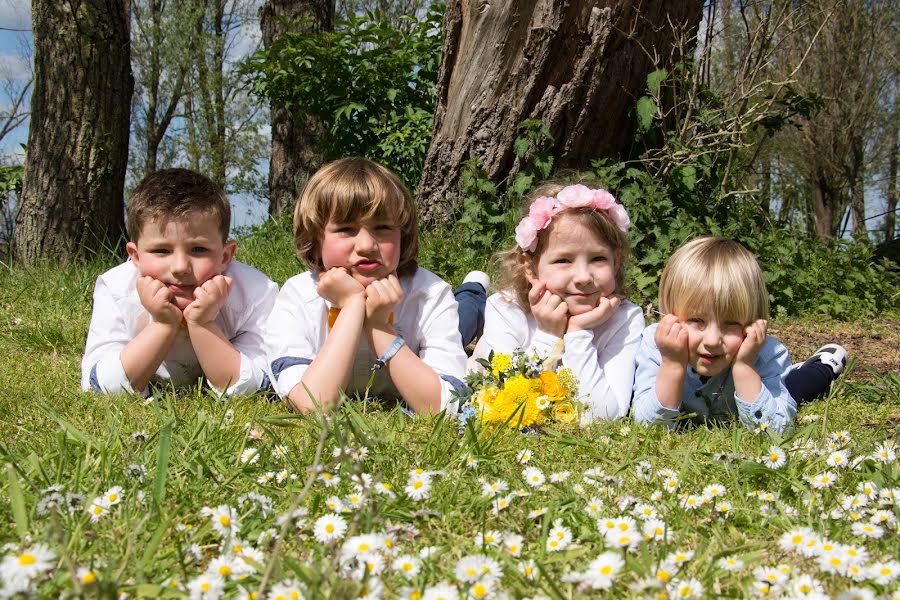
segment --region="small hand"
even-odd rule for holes
[[[561,338],[566,332],[568,317],[568,306],[559,296],[548,290],[546,284],[532,277],[530,281],[532,286],[528,294],[528,298],[532,314],[537,322],[538,329]]]
[[[173,303],[174,295],[164,283],[150,276],[142,276],[137,281],[136,288],[141,303],[151,316],[153,321],[171,325],[179,324],[182,319],[182,311]]]
[[[366,324],[370,327],[382,327],[388,324],[390,315],[403,297],[403,292],[396,274],[392,273],[386,278],[373,281],[365,290],[366,296]]]
[[[347,269],[343,267],[333,267],[330,269],[320,274],[318,286],[317,290],[319,295],[336,307],[341,307],[346,306],[349,300],[355,296],[365,299],[365,289],[362,284],[357,281],[352,277]]]
[[[225,304],[232,287],[233,279],[227,276],[217,275],[195,289],[194,294],[195,299],[183,310],[185,320],[191,325],[203,325],[213,320]]]
[[[748,325],[745,329],[745,337],[735,357],[735,363],[741,363],[752,366],[758,353],[764,344],[766,339],[767,325],[767,320],[759,319]]]
[[[575,316],[569,317],[568,327],[567,332],[594,329],[609,319],[621,303],[621,298],[615,296],[611,297],[601,297],[596,307],[585,313]]]
[[[682,322],[674,314],[668,314],[660,321],[655,333],[655,341],[664,361],[675,363],[686,367],[689,359],[688,342],[688,333]]]

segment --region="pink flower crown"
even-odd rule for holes
[[[602,212],[623,232],[627,231],[631,223],[629,216],[623,206],[605,189],[592,189],[580,184],[566,186],[554,197],[543,196],[534,200],[530,206],[528,215],[521,220],[516,228],[516,242],[522,250],[533,252],[537,245],[538,232],[548,227],[554,216],[567,209],[589,208]]]

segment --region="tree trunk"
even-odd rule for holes
[[[623,154],[632,139],[632,121],[626,114],[646,89],[646,75],[656,67],[648,56],[656,56],[665,66],[672,58],[678,41],[692,40],[703,11],[703,0],[636,3],[607,0],[500,0],[488,3],[471,0],[452,0],[444,20],[444,39],[432,140],[416,198],[426,218],[446,219],[460,203],[459,176],[464,162],[475,157],[492,180],[501,184],[518,170],[513,150],[517,125],[527,118],[539,119],[548,126],[554,139],[551,151],[559,168],[586,168],[592,159]]]
[[[317,118],[300,116],[297,112],[271,103],[271,129],[272,149],[269,172],[269,215],[277,216],[293,209],[294,203],[311,175],[322,165],[323,157],[315,148],[316,142],[326,134],[323,124]],[[326,0],[268,0],[259,10],[263,42],[267,48],[284,33],[295,30],[311,34],[333,30],[335,2]],[[296,22],[300,18],[308,20],[301,23]]]
[[[123,189],[128,154],[129,118],[133,81],[130,68],[129,15],[128,0],[32,0],[35,82],[21,203],[16,220],[16,250],[19,260],[27,264],[41,259],[66,260],[92,255],[115,247],[123,239]]]
[[[886,199],[886,210],[884,228],[884,241],[889,242],[895,238],[895,230],[898,189],[897,182],[898,158],[898,145],[900,145],[900,140],[898,134],[900,131],[900,120],[897,116],[896,108],[892,116],[891,131],[891,144],[889,152],[889,161],[885,195]]]
[[[850,158],[851,168],[848,179],[850,183],[850,201],[853,220],[853,237],[860,241],[869,239],[866,227],[864,181],[864,153],[862,136],[854,135],[851,141],[851,154]]]

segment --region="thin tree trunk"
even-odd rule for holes
[[[130,68],[129,0],[32,0],[35,79],[22,197],[16,220],[16,250],[18,258],[25,263],[48,259],[65,261],[89,256],[114,247],[123,239],[123,192],[128,153],[129,119],[133,81]]]
[[[892,241],[895,237],[896,217],[898,189],[897,182],[898,158],[898,145],[900,145],[900,140],[898,140],[898,130],[900,130],[900,121],[897,117],[896,108],[891,125],[891,144],[889,154],[889,168],[886,186],[886,211],[884,227],[884,232],[885,242]]]
[[[559,168],[587,167],[594,158],[622,154],[630,144],[632,125],[626,113],[646,88],[646,75],[656,67],[648,54],[667,64],[680,40],[692,40],[703,11],[703,0],[636,3],[607,0],[499,0],[495,2],[451,1],[444,20],[444,37],[432,141],[416,198],[426,218],[446,219],[460,203],[459,177],[464,163],[475,157],[491,179],[502,185],[519,169],[513,150],[517,125],[527,118],[538,119],[548,126],[554,139],[551,151]]]
[[[311,175],[323,163],[323,157],[316,149],[316,144],[327,132],[320,120],[310,117],[303,117],[296,113],[272,102],[271,107],[271,124],[272,152],[269,171],[269,214],[275,217],[291,210],[299,194]],[[328,0],[268,0],[260,9],[259,14],[264,46],[267,48],[284,33],[294,30],[312,34],[332,30],[334,26],[335,3]],[[297,19],[306,19],[302,23]]]
[[[865,171],[863,141],[861,136],[854,134],[851,144],[851,162],[852,168],[849,175],[850,185],[850,201],[853,220],[853,236],[858,240],[868,240],[868,233],[866,227],[864,181],[864,175]]]

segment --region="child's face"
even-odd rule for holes
[[[345,267],[356,280],[366,287],[373,282],[396,272],[401,257],[401,231],[395,222],[386,217],[342,223],[330,219],[325,228],[321,244],[322,262],[326,271],[334,267]]]
[[[570,316],[588,312],[597,306],[600,298],[612,295],[616,288],[616,254],[613,248],[598,238],[594,232],[575,218],[562,214],[557,217],[558,222],[554,224],[544,249],[534,266],[534,276],[547,285],[548,289],[566,302]]]
[[[149,276],[164,283],[173,294],[172,302],[182,310],[194,300],[194,289],[217,275],[222,274],[234,257],[236,246],[234,242],[225,242],[219,231],[217,221],[212,215],[191,215],[185,220],[156,220],[145,223],[136,242],[129,242],[126,247],[128,254],[142,276]]]
[[[689,363],[699,375],[709,377],[719,374],[731,366],[745,337],[745,327],[740,323],[731,321],[720,323],[711,310],[698,310],[696,311],[682,311],[677,314],[688,331]]]

